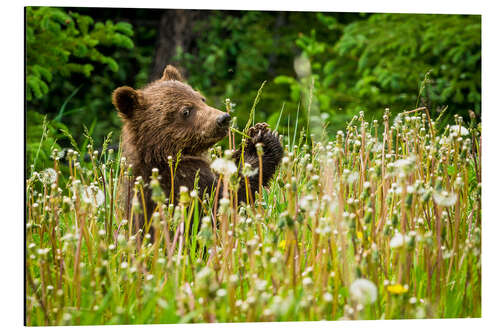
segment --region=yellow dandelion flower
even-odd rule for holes
[[[403,286],[400,284],[397,284],[393,285],[389,285],[387,288],[388,292],[392,294],[402,294],[407,292],[408,291],[408,287],[407,286]]]
[[[361,231],[357,231],[357,232],[356,234],[358,239],[362,241],[363,241],[363,233]]]
[[[285,250],[286,246],[286,240],[283,240],[279,242],[278,247],[282,249],[283,250]],[[290,245],[294,245],[295,244],[295,240],[292,239],[290,242]],[[298,245],[300,249],[302,246],[302,242],[299,242]]]

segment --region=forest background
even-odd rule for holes
[[[273,128],[278,124],[282,133],[289,128],[310,126],[313,134],[320,132],[332,136],[362,109],[369,120],[380,118],[386,108],[398,112],[426,106],[433,117],[452,123],[454,114],[460,114],[467,122],[472,112],[480,118],[481,111],[481,19],[480,15],[338,13],[194,10],[26,7],[26,143],[27,165],[39,169],[50,166],[50,154],[54,148],[62,149],[75,145],[84,148],[88,143],[84,133],[88,132],[99,147],[107,136],[114,144],[118,144],[121,123],[111,103],[111,93],[117,86],[126,85],[138,88],[159,77],[164,66],[170,63],[179,67],[190,84],[205,95],[209,105],[225,110],[225,100],[229,97],[240,128],[245,124],[259,88],[266,81],[255,115],[255,121],[267,121]]]

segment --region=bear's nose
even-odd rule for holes
[[[227,113],[225,113],[217,118],[216,117],[216,122],[219,127],[227,127],[231,118],[229,114]]]

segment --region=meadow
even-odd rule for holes
[[[56,150],[52,153],[53,167],[41,170],[29,169],[26,181],[26,324],[30,326],[48,325],[141,324],[167,323],[287,321],[481,317],[481,127],[472,113],[470,124],[457,115],[452,125],[441,124],[439,119],[432,120],[424,107],[399,113],[387,110],[381,119],[367,121],[362,111],[330,140],[327,135],[311,136],[292,125],[281,138],[286,153],[270,187],[256,193],[254,204],[237,204],[235,187],[238,182],[230,171],[222,175],[216,189],[211,193],[181,191],[178,205],[174,207],[159,186],[154,172],[150,185],[158,208],[141,230],[137,228],[144,186],[151,180],[135,179],[132,215],[125,216],[120,188],[126,178],[134,181],[128,165],[119,152],[108,148],[108,139],[98,151],[91,137],[87,137],[87,151],[78,151],[78,145],[62,154]],[[213,160],[220,159],[218,165],[230,162],[220,145],[209,152]],[[214,200],[216,190],[223,193],[223,199]],[[170,167],[175,172],[175,156]]]

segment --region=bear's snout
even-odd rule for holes
[[[224,114],[216,118],[216,122],[218,127],[228,127],[231,118],[230,115],[228,113],[224,113]]]

